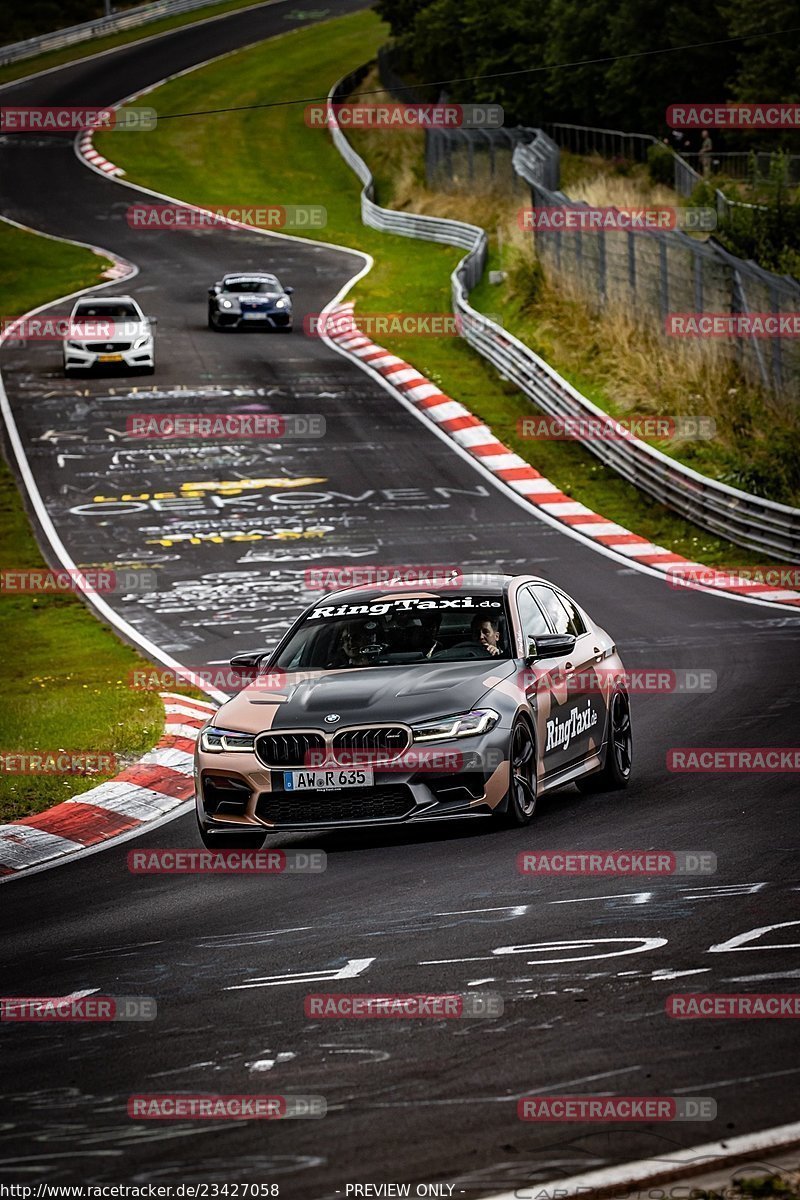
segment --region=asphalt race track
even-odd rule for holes
[[[118,847],[2,887],[4,993],[56,997],[93,989],[102,994],[155,996],[159,1015],[152,1024],[0,1025],[4,1100],[0,1124],[0,1181],[89,1183],[272,1182],[297,1200],[342,1196],[348,1182],[442,1182],[475,1197],[585,1170],[796,1120],[799,1070],[792,1021],[676,1021],[663,1012],[672,992],[792,991],[800,974],[797,782],[791,774],[670,774],[664,756],[676,746],[790,746],[795,739],[799,616],[727,598],[680,591],[572,540],[516,503],[354,366],[302,331],[302,314],[319,311],[362,264],[357,255],[240,232],[143,234],[127,227],[124,213],[136,193],[83,167],[64,138],[7,138],[0,146],[0,200],[5,214],[34,228],[106,247],[141,268],[129,289],[158,320],[156,376],[64,381],[55,343],[6,347],[0,358],[6,387],[43,499],[76,563],[150,566],[159,574],[155,592],[108,599],[133,628],[190,667],[222,662],[237,650],[269,644],[306,601],[305,569],[337,563],[453,563],[467,569],[533,570],[573,592],[616,638],[626,665],[714,670],[719,684],[712,694],[634,696],[635,778],[627,792],[586,798],[571,788],[545,799],[529,830],[492,829],[484,822],[388,832],[283,836],[271,844],[327,851],[326,873],[288,877],[132,875],[125,858],[132,847],[199,846],[191,814]],[[282,5],[230,17],[7,88],[4,104],[107,104],[192,63],[286,29]],[[308,1020],[302,999],[348,965],[357,976],[330,989],[371,993],[498,991],[506,1006],[500,1019],[439,1021]],[[124,436],[126,417],[139,412],[243,411],[324,415],[328,435],[318,442],[136,443]],[[715,1121],[600,1126],[522,1123],[515,1114],[518,1096],[599,1092],[714,1098]],[[719,861],[715,877],[527,879],[515,870],[521,849],[620,848],[711,850]],[[267,267],[295,286],[296,332],[291,336],[221,335],[206,329],[205,290],[225,269]],[[132,1121],[125,1110],[130,1093],[163,1092],[324,1095],[326,1118],[277,1122]],[[329,3],[334,15],[359,5]]]

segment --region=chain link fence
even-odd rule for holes
[[[729,253],[714,239],[699,240],[679,231],[646,229],[581,231],[577,229],[531,232],[536,254],[551,277],[568,282],[597,312],[616,305],[640,322],[657,323],[666,338],[666,320],[671,313],[784,314],[800,312],[800,284],[789,276],[779,276]],[[688,198],[703,176],[678,152],[651,135],[552,122],[538,129],[528,127],[488,130],[435,129],[425,131],[426,183],[441,190],[462,191],[505,187],[515,202],[519,202],[521,184],[533,207],[588,208],[560,191],[560,149],[584,156],[593,154],[644,163],[653,145],[672,153],[674,191]],[[788,337],[749,336],[718,339],[720,349],[749,377],[784,399],[797,399],[800,394],[800,339]],[[382,85],[394,96],[409,103],[431,101],[430,91],[405,85],[393,64],[391,51],[383,49],[378,61]],[[719,215],[740,204],[716,189],[716,207]]]
[[[779,276],[731,254],[712,238],[700,241],[680,231],[644,229],[598,229],[589,231],[578,229],[530,232],[537,257],[551,276],[568,281],[597,311],[616,305],[638,321],[657,322],[665,333],[669,314],[788,314],[800,311],[800,284],[788,276]],[[755,333],[742,337],[717,339],[722,353],[731,357],[746,376],[766,386],[771,392],[796,401],[800,392],[800,341],[791,337],[763,337]],[[514,168],[529,186],[532,208],[555,207],[579,210],[588,206],[546,186],[523,146],[514,154]]]

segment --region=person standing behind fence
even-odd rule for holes
[[[703,176],[706,180],[712,173],[712,158],[713,144],[708,130],[702,130],[702,139],[699,156],[699,160]]]

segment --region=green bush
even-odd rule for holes
[[[672,187],[674,183],[674,154],[669,146],[661,144],[653,144],[648,148],[647,157],[648,172],[652,182],[659,183]]]

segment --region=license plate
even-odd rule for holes
[[[123,361],[123,355],[119,352],[114,354],[100,354],[98,357],[98,361],[103,362],[118,362]]]
[[[247,312],[243,314],[244,320],[259,320],[263,321],[267,319],[267,314],[259,312],[253,312],[251,313]]]
[[[373,787],[374,775],[373,769],[359,769],[335,768],[328,770],[300,770],[284,772],[284,787],[285,791],[311,790],[334,791],[352,787]]]

